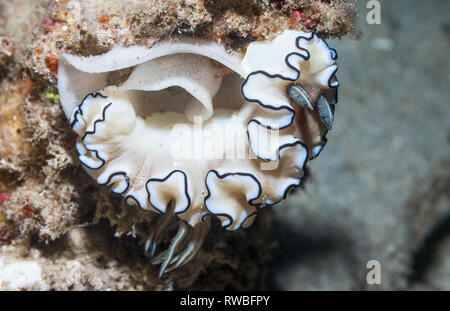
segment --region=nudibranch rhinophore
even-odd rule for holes
[[[112,191],[123,196],[127,204],[162,214],[146,245],[146,251],[154,264],[161,263],[160,275],[189,261],[199,249],[209,229],[211,215],[216,216],[227,230],[250,227],[261,207],[277,203],[286,198],[289,191],[300,184],[308,160],[318,156],[325,144],[327,131],[331,128],[337,99],[336,52],[314,33],[286,30],[272,40],[253,42],[248,45],[244,55],[239,55],[214,42],[184,37],[158,43],[149,49],[141,46],[117,47],[102,55],[83,57],[65,54],[60,57],[58,85],[62,107],[73,129],[79,136],[76,145],[80,161],[90,176],[96,179],[99,184],[111,186]],[[165,229],[175,214],[179,222],[179,229],[168,250],[154,257],[156,247]],[[111,76],[125,71],[121,83],[111,83]]]

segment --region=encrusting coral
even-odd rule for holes
[[[87,56],[104,53],[115,45],[131,46],[138,45],[150,47],[168,36],[175,34],[193,35],[237,49],[244,47],[251,41],[269,39],[286,29],[296,29],[308,32],[316,32],[325,37],[338,37],[349,34],[356,38],[360,36],[356,24],[356,13],[353,3],[343,0],[322,1],[316,0],[284,1],[261,1],[257,0],[237,1],[172,0],[168,1],[115,1],[111,0],[95,1],[65,0],[67,1],[48,1],[37,9],[43,22],[39,25],[40,29],[30,40],[29,55],[26,61],[27,66],[32,68],[51,81],[55,81],[58,59],[58,55],[62,52]]]

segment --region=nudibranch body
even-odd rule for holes
[[[77,143],[79,158],[88,172],[99,184],[111,186],[113,192],[123,195],[127,203],[162,214],[147,244],[147,250],[152,257],[160,237],[171,216],[176,215],[180,221],[179,230],[169,249],[153,259],[153,264],[162,262],[160,274],[184,264],[191,259],[199,248],[210,225],[209,215],[215,215],[226,229],[233,230],[251,225],[261,207],[275,204],[286,198],[289,191],[300,184],[307,160],[316,157],[326,143],[326,134],[333,122],[334,105],[337,101],[336,52],[315,34],[286,30],[272,41],[252,42],[243,56],[230,52],[216,43],[188,38],[182,38],[157,44],[150,49],[138,46],[114,48],[106,54],[84,58],[66,54],[61,56],[58,86],[63,109],[73,129],[79,136]],[[131,71],[122,84],[116,86],[109,83],[111,74],[124,69]]]

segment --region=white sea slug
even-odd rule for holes
[[[234,230],[251,225],[261,207],[275,204],[286,198],[289,191],[300,184],[307,160],[316,157],[326,143],[326,134],[333,122],[334,105],[337,101],[336,52],[315,34],[286,30],[272,41],[254,42],[248,45],[244,56],[238,55],[213,42],[183,37],[157,44],[150,49],[139,46],[114,48],[104,55],[84,57],[65,54],[61,56],[58,84],[62,107],[73,129],[79,136],[77,143],[79,158],[89,175],[96,179],[99,184],[111,186],[113,192],[123,195],[128,204],[162,214],[146,245],[147,254],[152,257],[171,216],[176,215],[179,220],[179,229],[168,250],[153,258],[152,263],[161,263],[160,275],[189,261],[199,249],[209,229],[211,215],[216,216],[227,230]],[[131,73],[121,85],[108,84],[110,74],[127,68]]]

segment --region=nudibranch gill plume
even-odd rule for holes
[[[262,207],[276,204],[287,197],[289,191],[299,185],[304,175],[306,162],[318,156],[325,145],[327,131],[332,127],[335,105],[337,101],[336,52],[314,33],[286,30],[272,40],[251,42],[243,55],[235,53],[214,42],[185,37],[163,41],[149,48],[139,46],[115,47],[105,54],[86,57],[62,54],[59,67],[58,86],[62,107],[74,131],[79,135],[76,145],[80,161],[89,175],[102,185],[109,185],[114,192],[123,196],[126,203],[161,214],[146,244],[146,252],[154,264],[161,264],[159,275],[187,263],[198,251],[209,229],[212,216],[217,217],[227,231],[249,227]],[[157,245],[174,215],[178,221],[179,229],[167,250],[155,256]],[[127,73],[120,83],[111,84],[111,74],[123,71]]]

